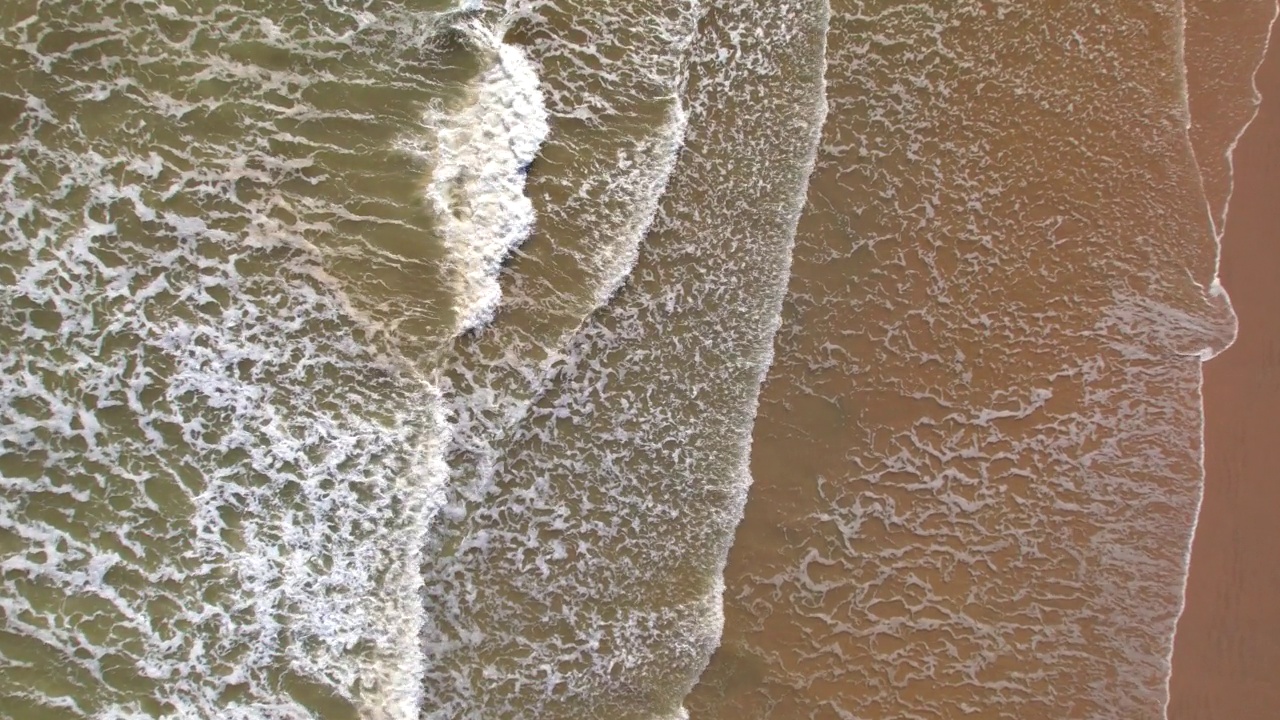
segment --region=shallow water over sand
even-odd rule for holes
[[[1228,345],[1235,326],[1225,297],[1214,285],[1216,246],[1187,133],[1179,5],[1158,1],[1099,14],[1084,6],[834,4],[828,47],[828,115],[818,164],[798,230],[790,290],[755,429],[752,494],[726,570],[726,629],[721,648],[689,702],[695,717],[1162,717],[1172,632],[1180,607],[1186,556],[1200,493],[1200,359]]]

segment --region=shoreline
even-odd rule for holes
[[[1268,320],[1280,307],[1280,211],[1271,189],[1280,183],[1280,54],[1270,47],[1253,80],[1263,99],[1257,114],[1230,147],[1231,191],[1224,204],[1226,222],[1221,232],[1218,277],[1230,295],[1240,325],[1235,343],[1203,365],[1202,398],[1204,413],[1204,493],[1193,541],[1183,610],[1174,640],[1168,720],[1265,719],[1280,711],[1280,691],[1267,677],[1280,659],[1280,620],[1272,611],[1280,602],[1280,559],[1268,550],[1280,544],[1280,525],[1268,516],[1268,509],[1280,507],[1280,478],[1272,476],[1280,464],[1280,448],[1274,428],[1280,428],[1280,328]]]

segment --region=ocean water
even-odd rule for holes
[[[1172,645],[1201,488],[1200,363],[1232,342],[1236,324],[1216,274],[1218,194],[1209,203],[1189,133],[1181,2],[1140,2],[1100,9],[1087,3],[833,3],[827,74],[829,114],[796,241],[790,289],[755,429],[752,493],[726,571],[726,626],[721,648],[689,702],[699,717],[914,718],[1164,718]],[[1252,102],[1247,85],[1223,100]],[[1201,147],[1224,155],[1226,142]]]
[[[73,719],[736,718],[1162,718],[1170,653],[1200,490],[1200,362],[1232,342],[1235,320],[1215,274],[1218,233],[1229,194],[1229,161],[1201,168],[1196,154],[1227,159],[1233,134],[1190,133],[1182,2],[1145,0],[1101,11],[1088,4],[839,0],[287,0],[13,0],[0,8],[0,378],[0,717]]]

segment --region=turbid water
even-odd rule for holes
[[[1230,166],[1199,167],[1190,136],[1182,4],[1148,0],[1101,12],[1084,3],[773,0],[327,0],[318,3],[19,0],[0,7],[2,189],[0,271],[0,718],[952,718],[1153,718],[1163,715],[1172,638],[1200,492],[1200,362],[1230,344],[1235,322],[1215,272]]]

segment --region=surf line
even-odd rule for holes
[[[482,327],[491,321],[501,301],[500,275],[504,259],[528,238],[535,220],[534,206],[525,191],[528,172],[549,132],[548,115],[536,68],[521,47],[502,41],[513,14],[507,12],[494,27],[477,18],[467,20],[457,29],[487,58],[488,66],[472,81],[462,101],[450,109],[429,109],[427,123],[436,130],[431,167],[422,190],[436,215],[450,273],[455,312],[454,334],[459,334]]]

